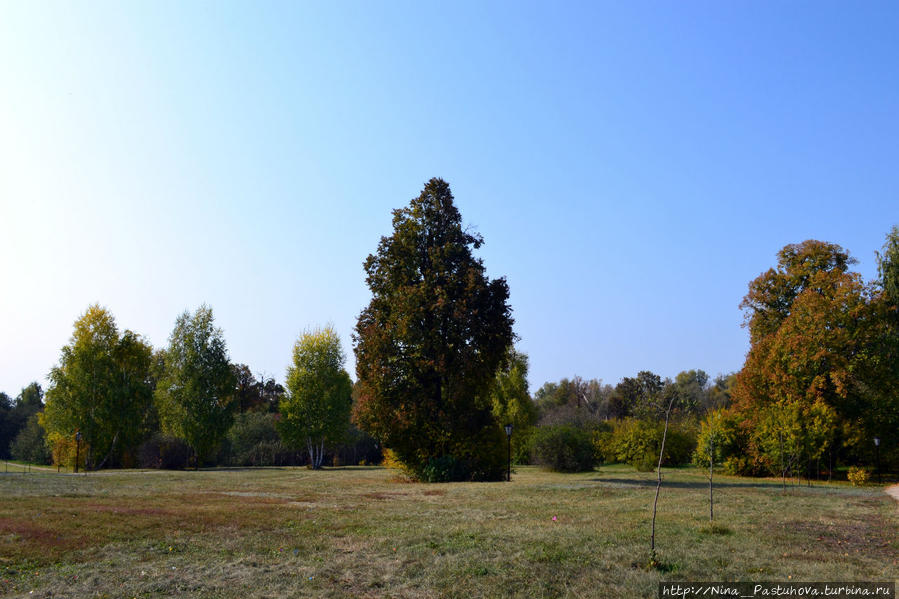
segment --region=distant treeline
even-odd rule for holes
[[[472,254],[484,241],[464,228],[447,182],[433,178],[408,206],[394,211],[394,230],[363,263],[373,300],[360,313],[353,337],[357,378],[354,384],[344,369],[345,355],[332,328],[310,330],[296,341],[284,386],[229,360],[224,336],[208,306],[178,316],[167,347],[155,349],[132,330],[120,331],[110,311],[94,304],[75,322],[72,336],[50,373],[46,395],[36,382],[23,389],[15,401],[0,393],[0,456],[90,468],[125,467],[183,468],[192,465],[311,465],[375,463],[385,458],[419,480],[499,480],[506,475],[507,449],[516,463],[535,462],[557,470],[586,470],[598,463],[625,462],[644,470],[656,463],[667,431],[663,464],[719,465],[731,474],[830,477],[842,466],[896,471],[899,461],[899,230],[893,226],[878,257],[879,277],[868,283],[849,268],[856,261],[839,245],[813,240],[786,246],[777,254],[777,265],[752,280],[742,304],[751,345],[742,370],[712,379],[702,370],[683,371],[672,380],[644,370],[611,386],[578,377],[543,384],[532,398],[527,381],[528,357],[515,349],[508,285],[504,278],[488,279],[482,261]]]
[[[50,386],[46,394],[37,382],[28,385],[14,401],[0,392],[0,457],[74,467],[76,458],[83,469],[126,467],[173,468],[208,465],[264,466],[309,464],[310,458],[305,446],[285,443],[285,428],[278,425],[287,409],[286,388],[265,376],[256,377],[247,365],[229,363],[222,331],[214,326],[211,308],[205,307],[178,317],[168,348],[155,350],[140,336],[127,330],[120,334],[111,313],[94,304],[76,321],[70,342],[62,349],[60,363],[49,372]],[[328,437],[327,464],[379,463],[382,454],[376,442],[350,424],[348,408],[340,431]]]

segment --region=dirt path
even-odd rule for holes
[[[886,488],[885,491],[888,494],[898,501],[899,501],[899,484],[893,485]]]
[[[24,466],[20,464],[11,462],[0,462],[0,467],[4,466],[10,468],[14,468],[13,472],[19,473],[28,468],[28,466]],[[57,469],[54,467],[48,467],[31,465],[29,469],[33,470],[48,471],[56,473]]]

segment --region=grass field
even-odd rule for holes
[[[248,469],[189,472],[115,471],[79,476],[42,473],[0,475],[0,595],[44,597],[241,597],[305,596],[324,597],[654,597],[659,580],[830,581],[896,580],[899,509],[880,489],[818,484],[781,490],[779,481],[718,477],[715,527],[709,527],[706,479],[696,470],[668,470],[660,501],[656,540],[663,569],[647,569],[650,508],[654,491],[654,475],[616,466],[576,475],[553,474],[529,467],[519,468],[511,483],[415,484],[398,481],[395,472],[375,467],[353,467],[314,472],[303,469]]]

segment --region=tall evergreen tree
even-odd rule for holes
[[[360,394],[356,409],[357,422],[396,454],[419,478],[447,480],[456,479],[501,480],[504,466],[504,435],[492,412],[488,390],[513,341],[511,309],[508,304],[509,291],[505,278],[488,279],[482,260],[472,255],[484,239],[465,230],[448,183],[435,177],[407,207],[393,211],[393,235],[381,239],[376,253],[365,260],[366,281],[374,297],[358,318],[354,339]]]

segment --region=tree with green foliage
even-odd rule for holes
[[[34,381],[21,390],[20,394],[13,401],[7,394],[0,392],[0,458],[9,458],[11,445],[16,438],[25,427],[29,420],[43,409],[43,391],[40,384]]]
[[[407,207],[393,211],[393,235],[381,239],[376,253],[365,260],[366,281],[374,297],[358,318],[353,341],[361,392],[354,414],[359,425],[395,452],[398,459],[420,478],[434,476],[441,480],[502,480],[505,468],[505,436],[493,413],[488,391],[514,340],[508,285],[504,278],[488,279],[482,260],[472,255],[483,243],[483,238],[464,229],[448,183],[435,177]]]
[[[512,459],[517,463],[528,463],[532,438],[537,417],[537,408],[530,396],[527,378],[529,366],[527,355],[512,349],[506,365],[497,372],[491,394],[493,413],[498,423],[514,425],[511,440]]]
[[[888,234],[881,252],[877,252],[879,283],[887,299],[893,308],[893,316],[899,319],[899,226],[894,225]]]
[[[13,459],[36,464],[50,464],[51,454],[47,447],[44,430],[39,423],[39,413],[35,413],[29,418],[12,443],[10,448],[10,452]]]
[[[782,485],[785,490],[786,477],[800,460],[802,449],[802,418],[801,407],[798,402],[781,401],[767,406],[762,412],[756,427],[757,442],[772,471],[780,474],[782,478]]]
[[[236,383],[227,352],[222,330],[214,325],[213,310],[204,304],[192,315],[186,311],[178,317],[164,355],[165,368],[155,390],[155,401],[164,432],[184,439],[195,452],[197,468],[209,456],[225,436],[232,423],[236,405],[234,394]]]
[[[700,369],[696,370],[682,371],[676,375],[674,383],[676,390],[680,397],[679,401],[685,412],[699,414],[703,413],[708,402],[709,388],[709,375]]]
[[[297,448],[304,447],[308,450],[311,469],[322,469],[325,450],[342,440],[349,429],[353,387],[350,377],[344,368],[345,360],[339,337],[333,327],[308,331],[299,338],[294,347],[292,363],[287,372],[286,385],[286,396],[280,402],[281,418],[277,425],[282,438],[289,445]]]
[[[734,386],[736,383],[736,373],[731,373],[727,374],[719,374],[708,389],[705,407],[706,411],[713,411],[729,407],[732,401],[732,394]]]
[[[728,440],[727,436],[726,417],[724,410],[716,410],[716,411],[708,413],[701,426],[701,430],[697,442],[697,447],[694,453],[694,463],[700,466],[708,466],[709,496],[709,520],[714,521],[714,503],[713,486],[714,468],[716,464],[720,464],[725,453]]]
[[[74,324],[74,332],[68,345],[63,347],[59,364],[50,371],[50,386],[46,393],[46,403],[41,420],[51,443],[71,441],[76,432],[80,432],[86,449],[85,462],[88,468],[101,468],[108,463],[119,463],[124,453],[135,448],[139,441],[141,424],[151,402],[150,370],[151,348],[139,335],[127,330],[120,336],[113,315],[95,303]]]
[[[4,459],[9,457],[9,448],[12,441],[18,433],[19,428],[12,417],[13,407],[12,399],[5,392],[0,392],[0,458]]]

